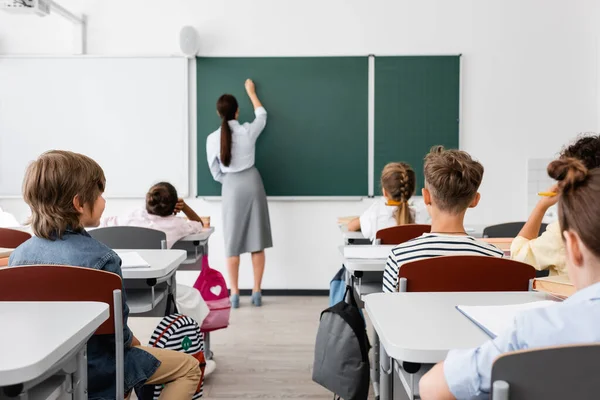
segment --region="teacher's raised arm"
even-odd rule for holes
[[[254,284],[251,304],[258,306],[262,305],[261,286],[265,263],[264,249],[272,247],[271,227],[265,189],[259,172],[255,167],[255,147],[257,139],[266,126],[267,112],[258,98],[254,82],[249,78],[245,82],[245,88],[254,108],[255,120],[242,124],[238,123],[239,113],[239,106],[236,98],[229,94],[221,95],[217,101],[217,111],[221,121],[221,127],[207,137],[207,160],[214,179],[222,183],[222,205],[223,227],[231,293],[232,308],[238,308],[240,299],[238,282],[240,254],[251,253],[254,270]]]

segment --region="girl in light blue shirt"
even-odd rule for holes
[[[516,350],[571,344],[600,342],[600,219],[600,169],[587,170],[581,161],[570,158],[553,161],[548,168],[549,175],[559,181],[559,220],[567,255],[568,275],[578,291],[565,301],[549,307],[526,311],[517,316],[512,326],[503,334],[475,349],[450,351],[444,362],[438,364],[420,380],[420,395],[423,400],[434,399],[438,400],[455,399],[489,398],[490,394],[492,364],[499,355]]]

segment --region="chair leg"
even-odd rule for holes
[[[205,332],[204,335],[205,350],[204,352],[206,361],[211,360],[212,360],[213,356],[210,345],[210,332]]]
[[[116,399],[125,399],[124,388],[124,350],[123,321],[122,294],[120,290],[113,290],[114,308],[115,339],[116,378]]]
[[[509,384],[505,381],[495,381],[493,382],[492,391],[492,398],[495,400],[509,400]]]
[[[74,399],[79,400],[83,400],[87,399],[88,391],[88,374],[87,351],[87,344],[79,352],[76,357],[76,362],[77,368],[75,372],[73,377],[72,384],[74,387]]]

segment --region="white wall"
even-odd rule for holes
[[[598,130],[598,112],[597,45],[599,8],[593,0],[550,1],[540,0],[494,2],[478,0],[340,0],[291,2],[278,0],[231,0],[226,2],[202,0],[58,0],[73,11],[84,11],[89,16],[88,49],[91,54],[170,54],[178,52],[178,31],[184,25],[194,25],[202,37],[201,54],[206,56],[275,55],[345,55],[462,54],[462,106],[460,146],[482,161],[486,169],[480,206],[468,214],[467,222],[485,224],[526,218],[526,159],[553,157],[561,146],[580,132]],[[324,288],[339,265],[336,246],[341,241],[334,221],[338,215],[356,214],[366,207],[366,202],[270,202],[275,247],[266,254],[268,263],[264,288]],[[45,18],[19,17],[0,12],[0,54],[69,53],[74,49],[72,28],[57,15]],[[194,199],[189,202],[203,214],[211,214],[215,226],[220,226],[220,203],[207,203]],[[211,263],[218,268],[224,267],[222,237],[220,231],[211,241]],[[21,201],[0,199],[0,206],[24,219],[28,211]],[[137,205],[129,201],[114,200],[107,205],[107,214],[119,213]],[[241,284],[249,288],[253,279],[247,258],[242,265]],[[194,114],[191,128],[195,131]]]

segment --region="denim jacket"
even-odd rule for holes
[[[17,248],[12,254],[9,260],[9,266],[24,265],[47,264],[78,266],[102,270],[115,273],[122,277],[121,260],[116,253],[103,244],[90,237],[86,231],[78,232],[67,230],[62,239],[52,240],[33,237]],[[88,367],[88,391],[90,400],[104,400],[115,399],[116,392],[115,377],[115,365],[114,336],[101,335],[91,337],[87,345]],[[149,353],[131,346],[133,335],[127,324],[129,312],[125,292],[122,288],[124,327],[124,373],[125,393],[134,388],[140,388],[144,383],[156,370],[161,363]]]

